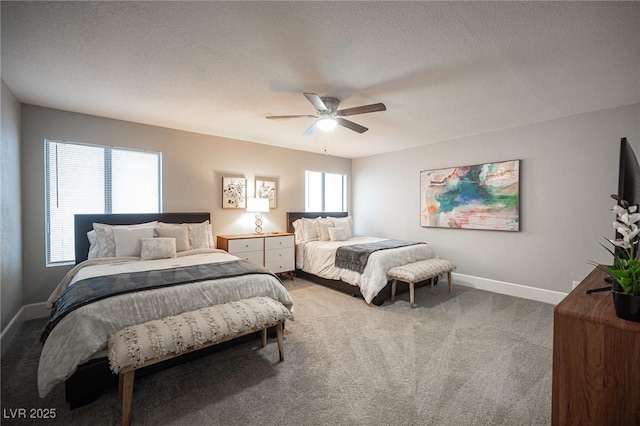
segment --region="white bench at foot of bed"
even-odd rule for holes
[[[119,375],[119,397],[123,400],[122,411],[122,424],[126,426],[130,425],[135,370],[261,330],[262,347],[266,346],[268,328],[275,326],[276,330],[280,361],[284,361],[283,340],[283,323],[291,317],[289,310],[279,302],[267,297],[255,297],[248,299],[226,303],[128,327],[109,337],[109,361],[111,370]]]
[[[393,280],[391,294],[391,302],[395,302],[396,282],[400,281],[408,283],[410,292],[410,307],[414,308],[414,284],[425,280],[430,279],[432,288],[434,284],[434,278],[445,273],[447,274],[449,292],[452,292],[452,280],[451,275],[452,271],[456,269],[456,265],[452,262],[442,259],[434,258],[419,261],[412,263],[391,268],[387,273],[388,279]]]

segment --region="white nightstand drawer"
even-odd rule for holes
[[[265,262],[265,267],[274,273],[289,272],[294,270],[294,262],[293,258],[289,259],[284,259],[280,261]]]
[[[269,262],[286,260],[290,260],[294,257],[291,248],[285,248],[281,249],[277,249],[269,250],[265,251],[265,262]]]
[[[230,253],[241,258],[252,262],[259,265],[263,265],[263,251],[254,251],[250,252],[246,252]]]
[[[258,251],[262,251],[264,238],[247,238],[243,239],[230,240],[228,243],[228,252],[233,254],[245,252]]]
[[[289,236],[271,237],[265,238],[265,249],[267,250],[283,248],[292,248],[294,245],[294,237],[290,235]]]

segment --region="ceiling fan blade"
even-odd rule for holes
[[[316,117],[318,116],[305,114],[306,115],[284,115],[270,116],[266,116],[267,119],[281,119],[300,118],[318,118]]]
[[[316,131],[317,127],[317,125],[315,121],[303,134],[303,136],[309,136],[313,134]]]
[[[355,131],[359,133],[363,133],[367,131],[369,129],[365,127],[348,120],[341,118],[336,118],[336,120],[337,124]]]
[[[339,116],[347,116],[366,113],[381,111],[386,111],[386,106],[382,103],[373,104],[339,110],[336,114]]]
[[[324,111],[328,110],[328,109],[322,100],[317,94],[313,93],[303,93],[305,97],[309,100],[317,111]]]

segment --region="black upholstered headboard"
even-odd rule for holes
[[[86,234],[93,229],[93,223],[100,223],[114,225],[121,225],[136,224],[154,221],[159,221],[169,223],[199,223],[210,219],[210,212],[189,212],[187,213],[158,213],[126,214],[77,214],[74,216],[75,260],[77,264],[87,259],[89,250],[89,242]]]
[[[306,218],[329,217],[347,217],[349,213],[345,212],[287,212],[287,232],[294,233],[293,222],[301,218]]]

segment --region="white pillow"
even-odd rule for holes
[[[147,260],[171,258],[176,258],[176,238],[164,238],[160,237],[158,238],[140,238],[141,246],[141,260]]]
[[[351,216],[346,216],[348,217],[342,218],[328,217],[327,220],[331,221],[335,228],[344,228],[348,239],[351,238],[353,235],[352,219]]]
[[[331,241],[344,241],[348,239],[349,238],[347,235],[345,228],[341,228],[337,227],[335,228],[329,228],[328,231],[330,238]]]
[[[187,224],[188,228],[188,233],[190,249],[214,248],[211,226],[208,220],[198,224]]]
[[[328,233],[329,228],[333,228],[334,224],[331,222],[324,219],[320,219],[317,223],[317,232],[319,241],[328,241],[330,240],[329,231]]]
[[[215,243],[211,224],[209,220],[206,220],[201,223],[188,223],[176,224],[160,222],[158,223],[158,227],[166,227],[185,226],[188,231],[189,249],[210,248],[215,248]],[[177,249],[179,253],[181,250]]]
[[[87,234],[90,246],[89,247],[88,255],[87,259],[92,259],[97,257],[98,253],[98,246],[96,242],[97,241],[96,232],[95,230],[90,230]]]
[[[121,227],[114,227],[112,230],[115,242],[115,256],[118,257],[131,256],[140,257],[141,253],[141,245],[140,238],[153,238],[154,234],[154,228],[150,227],[135,228]]]
[[[303,230],[302,219],[296,219],[292,224],[292,225],[294,229],[294,237],[296,242],[300,242],[304,241],[304,235]]]
[[[118,228],[134,228],[149,227],[153,228],[157,225],[157,221],[147,222],[147,223],[132,225],[110,225],[98,223],[93,223],[93,228],[95,232],[97,251],[95,257],[112,257],[116,256],[116,247],[114,238],[113,229]]]
[[[157,227],[155,229],[155,233],[158,237],[165,238],[172,238],[176,241],[174,245],[176,251],[179,252],[185,251],[190,249],[188,226],[184,225],[176,225],[172,226],[166,225],[165,226]]]
[[[306,218],[302,218],[303,232],[305,242],[306,241],[314,241],[318,240],[317,221],[321,218],[319,217],[314,219]]]

